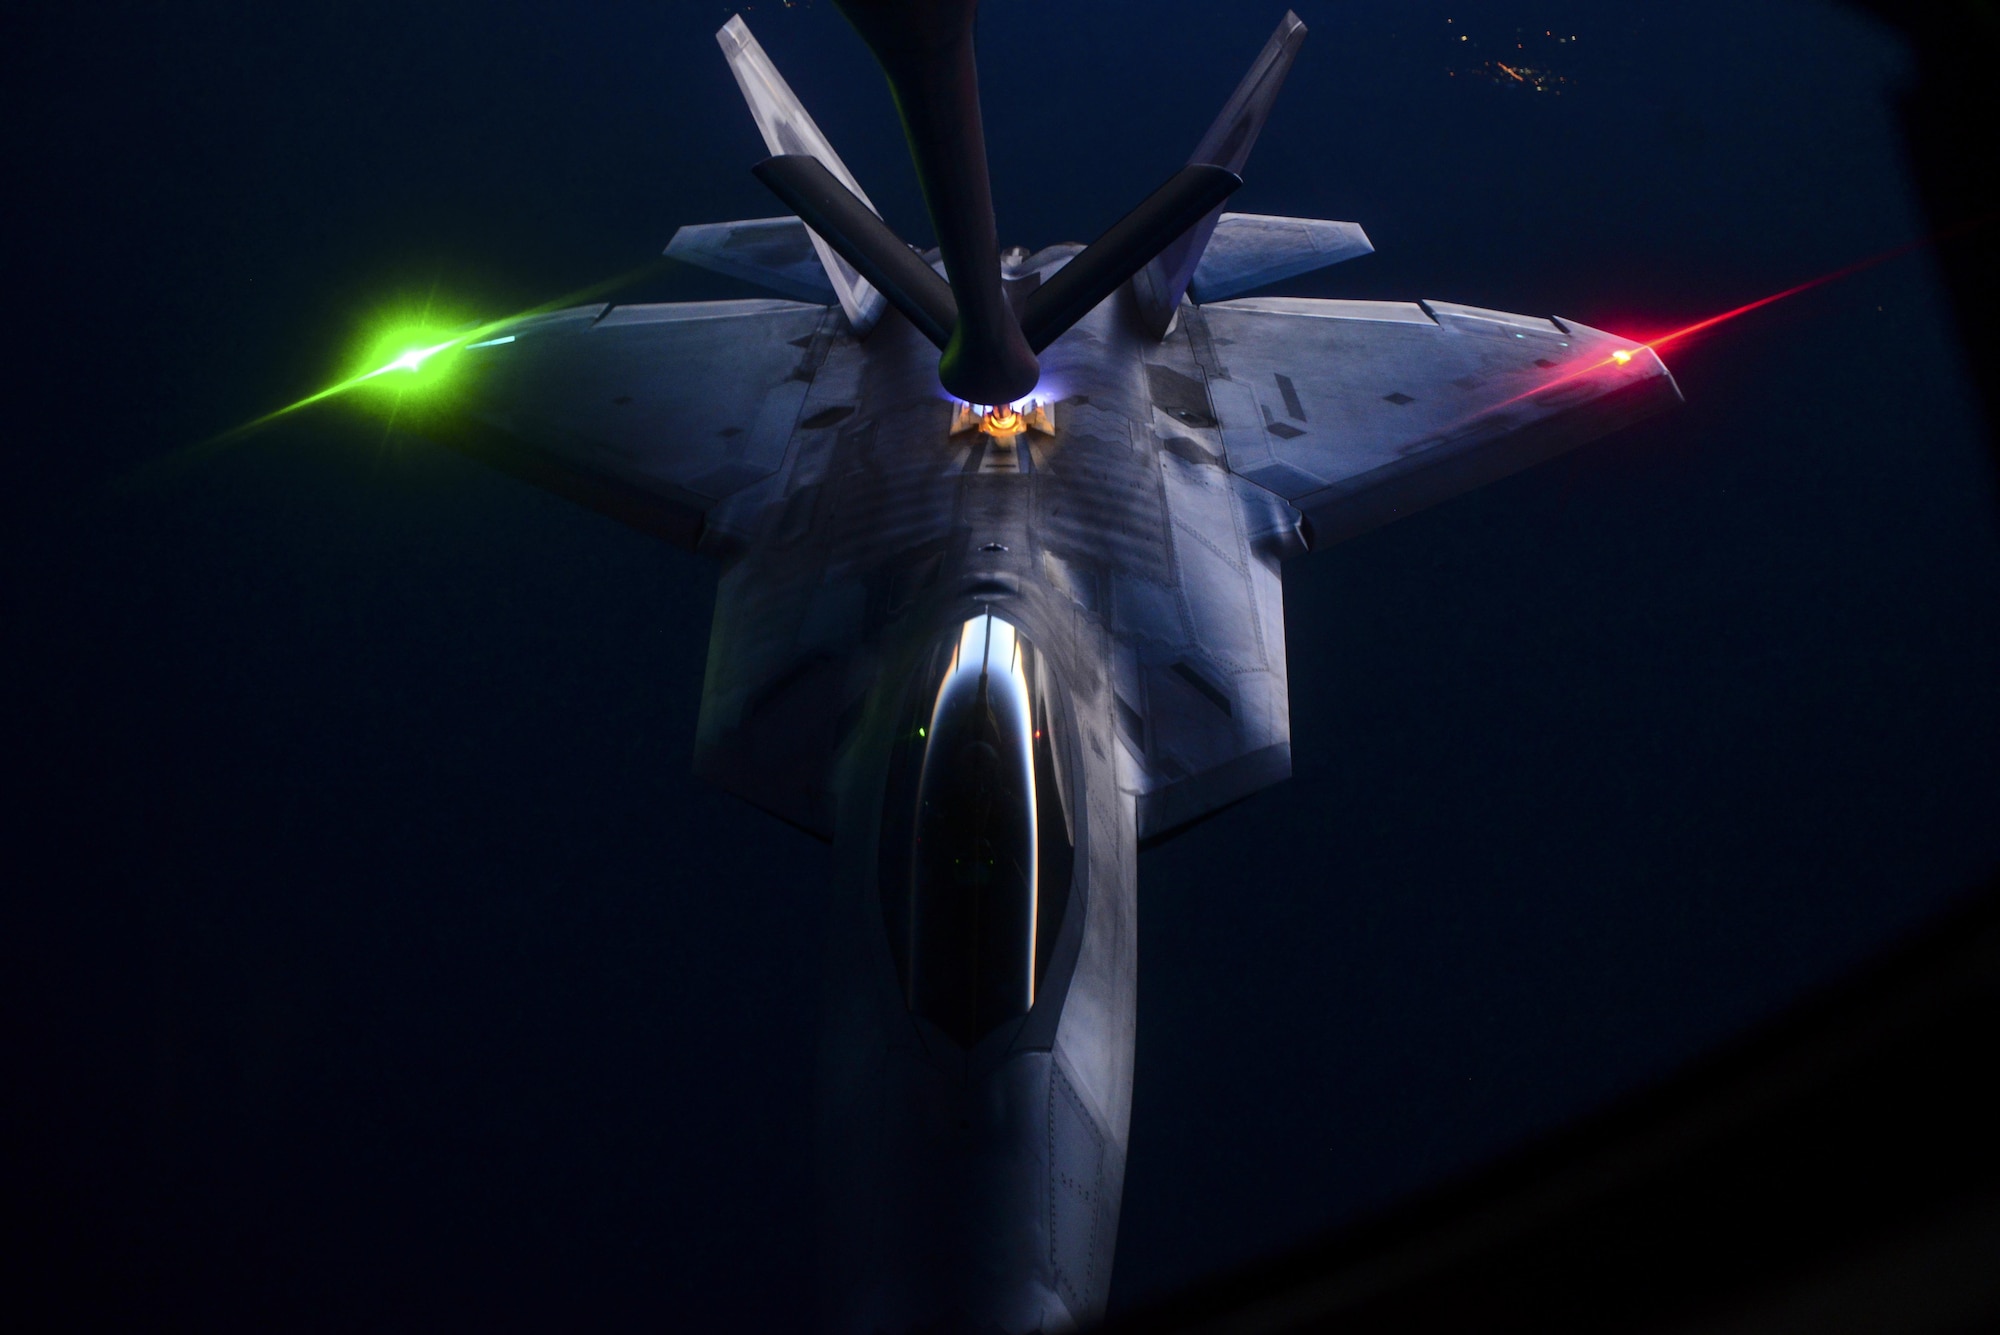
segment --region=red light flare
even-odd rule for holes
[[[1632,341],[1632,347],[1619,349],[1603,359],[1569,371],[1481,410],[1474,419],[1613,365],[1625,364],[1641,351],[1653,351],[1785,299],[1853,275],[1915,251],[1981,228],[1997,219],[2000,215],[1988,215],[1944,232],[1911,241],[1776,292],[1652,338]]]
[[[1668,343],[1680,340],[1769,305],[1874,267],[1943,239],[1939,236],[1915,240],[1863,259],[1782,290],[1690,324],[1640,343],[1639,347],[1655,350]]]

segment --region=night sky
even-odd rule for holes
[[[2,971],[7,1255],[78,1326],[115,1317],[151,1330],[807,1329],[813,1308],[808,1129],[826,851],[688,774],[716,572],[703,562],[336,406],[295,417],[231,449],[132,472],[337,379],[380,313],[415,307],[492,319],[647,264],[679,225],[778,213],[747,169],[764,151],[710,34],[734,11],[722,3],[271,6],[238,2],[64,7],[27,22],[5,53],[14,227],[7,557],[9,815]],[[2000,536],[1980,425],[1930,256],[1913,254],[1667,348],[1686,408],[1286,569],[1295,777],[1141,858],[1139,1071],[1113,1306],[1124,1306],[1396,1201],[1659,1079],[1920,925],[2000,863]],[[1362,222],[1378,253],[1289,285],[1299,295],[1447,299],[1653,335],[1924,236],[1892,117],[1908,58],[1886,29],[1824,4],[1296,3],[1311,35],[1232,207]],[[985,0],[980,54],[1003,242],[1089,240],[1183,161],[1284,6]],[[895,227],[930,241],[883,81],[826,3],[746,7],[745,17]],[[660,269],[629,300],[752,295],[718,278]]]

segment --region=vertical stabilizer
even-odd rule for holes
[[[740,17],[734,16],[715,34],[771,155],[805,155],[816,159],[861,202],[879,214]],[[810,234],[812,243],[843,310],[857,334],[865,334],[875,325],[886,305],[885,298],[817,234]]]
[[[1289,10],[1189,160],[1191,164],[1207,164],[1221,167],[1240,176],[1305,36],[1307,27]],[[1164,250],[1133,279],[1142,320],[1154,337],[1164,337],[1221,215],[1219,203],[1201,222]]]

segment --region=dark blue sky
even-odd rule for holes
[[[13,810],[5,940],[7,1194],[29,1225],[9,1246],[76,1301],[168,1329],[798,1328],[811,1310],[807,1133],[824,859],[821,847],[687,775],[715,574],[699,561],[343,411],[314,413],[134,490],[115,478],[333,379],[374,312],[417,301],[493,317],[644,264],[680,224],[777,212],[747,170],[763,151],[711,37],[724,4],[274,7],[224,2],[51,13],[5,58],[16,167],[16,391],[31,407],[11,442],[9,749],[34,796]],[[1993,479],[1931,261],[1918,254],[1777,305],[1666,353],[1689,401],[1680,412],[1287,569],[1295,779],[1143,857],[1139,1079],[1114,1304],[1128,1304],[1423,1188],[1664,1075],[1921,923],[2000,861],[2000,546]],[[1887,100],[1907,68],[1885,31],[1823,4],[1299,4],[1312,33],[1235,207],[1361,221],[1378,253],[1291,286],[1305,295],[1445,298],[1652,334],[1922,236]],[[1283,7],[986,0],[981,60],[1003,240],[1089,239],[1183,160]],[[893,224],[928,238],[882,81],[827,5],[746,9],[745,16]],[[683,300],[742,291],[688,272],[654,277],[633,296]],[[1481,76],[1495,58],[1562,76],[1550,94]]]

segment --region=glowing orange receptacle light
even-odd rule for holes
[[[1025,433],[1031,432],[1051,437],[1056,433],[1048,405],[1038,399],[1025,401],[1022,406],[1006,404],[983,407],[961,402],[955,407],[950,434],[956,436],[977,431],[1004,445],[1009,445]]]
[[[1621,365],[1627,363],[1632,359],[1633,353],[1627,350],[1617,350],[1611,353],[1612,360]]]

